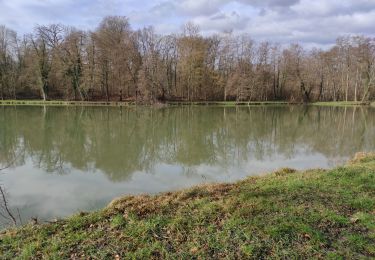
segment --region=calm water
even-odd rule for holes
[[[257,175],[285,166],[301,169],[316,167],[331,167],[341,164],[358,151],[375,151],[375,108],[346,108],[293,106],[289,107],[250,107],[227,108],[221,107],[176,107],[156,109],[146,108],[72,107],[0,107],[0,169],[13,162],[13,166],[0,174],[0,182],[6,190],[10,206],[14,211],[17,207],[24,221],[33,217],[45,220],[69,215],[73,213],[101,208],[114,198],[126,194],[153,193],[178,189],[206,182],[230,182],[252,175]]]

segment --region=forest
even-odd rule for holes
[[[337,39],[335,45],[328,49],[307,48],[298,43],[286,45],[269,42],[256,42],[248,35],[237,35],[229,33],[206,36],[201,34],[199,28],[191,23],[186,24],[178,34],[158,35],[152,27],[133,30],[127,18],[120,16],[110,16],[104,18],[93,32],[59,24],[37,25],[32,33],[19,36],[14,30],[0,25],[0,99],[28,99],[94,101],[130,101],[142,103],[150,103],[170,101],[279,101],[298,102],[333,101],[358,101],[363,102],[375,99],[375,39],[363,36],[344,36]]]

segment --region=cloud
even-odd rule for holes
[[[275,7],[289,7],[298,3],[301,0],[239,0],[239,2],[249,5],[253,6],[274,8]]]
[[[201,16],[196,18],[192,20],[193,23],[198,25],[204,31],[219,32],[223,32],[236,31],[245,29],[248,22],[251,18],[242,16],[235,11],[233,11],[228,13],[224,12],[218,12],[211,16]]]
[[[339,15],[352,14],[360,12],[365,12],[370,11],[375,9],[375,0],[359,0],[355,1],[343,0],[329,0],[331,1],[319,0],[312,1],[306,0],[302,0],[297,4],[292,6],[291,9],[295,11],[299,15],[303,15],[304,17],[309,16],[316,16],[320,17],[325,16],[335,16]]]
[[[337,36],[348,34],[365,34],[371,36],[375,35],[375,31],[373,25],[375,21],[375,9],[364,12],[348,12],[338,11],[333,14],[327,14],[327,12],[319,12],[319,15],[310,14],[307,18],[304,13],[300,14],[299,13],[286,17],[277,14],[267,15],[261,19],[255,19],[254,23],[249,29],[257,28],[259,34],[259,27],[268,27],[269,21],[273,24],[275,28],[273,32],[272,31],[266,36],[271,38],[281,33],[277,33],[279,30],[287,35],[286,40],[302,41],[319,42],[325,43],[329,41],[333,42]],[[282,36],[278,38],[282,41]]]
[[[326,45],[335,42],[335,38],[341,35],[352,34],[362,34],[375,37],[375,0],[235,0],[93,0],[0,0],[0,23],[14,29],[20,33],[31,32],[36,24],[62,23],[79,27],[85,29],[95,29],[102,18],[108,15],[123,15],[129,17],[133,28],[137,29],[146,26],[152,25],[157,32],[165,34],[178,32],[183,24],[191,21],[199,25],[203,34],[208,34],[226,31],[232,31],[236,33],[247,33],[256,40],[268,40],[282,43],[299,42],[311,46]]]
[[[220,7],[231,1],[225,0],[171,0],[169,1],[165,1],[158,4],[153,7],[152,10],[154,14],[165,15],[177,14],[191,16],[211,15],[215,13],[220,11]]]

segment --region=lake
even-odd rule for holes
[[[5,190],[10,208],[15,212],[19,211],[24,223],[33,217],[43,220],[61,218],[82,211],[89,211],[103,208],[114,198],[122,195],[147,193],[152,194],[180,189],[203,183],[222,182],[232,182],[249,176],[260,175],[282,167],[289,167],[299,169],[332,167],[344,163],[358,151],[375,151],[375,108],[365,107],[268,106],[239,107],[201,106],[180,106],[160,108],[134,107],[56,107],[1,106],[0,111],[0,168],[12,165],[0,173],[0,183]],[[0,215],[0,224],[6,222]]]

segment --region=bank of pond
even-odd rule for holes
[[[252,177],[230,184],[214,184],[194,187],[183,191],[163,193],[155,196],[146,195],[122,197],[111,202],[105,209],[90,213],[81,213],[67,219],[41,225],[29,224],[21,228],[9,229],[0,233],[0,253],[2,259],[12,259],[16,257],[24,259],[88,259],[106,259],[151,258],[156,259],[179,258],[321,258],[371,259],[375,257],[375,154],[360,153],[346,165],[328,170],[318,169],[299,171],[288,168],[284,168],[263,177]]]
[[[0,105],[4,106],[7,105],[15,106],[13,105],[22,106],[121,106],[135,106],[135,105],[160,107],[165,106],[179,106],[183,105],[200,106],[208,105],[215,106],[264,106],[268,105],[272,106],[287,105],[304,105],[327,106],[367,106],[371,105],[374,106],[375,102],[367,101],[341,101],[319,102],[313,102],[307,103],[299,102],[277,101],[172,101],[174,100],[164,102],[146,103],[134,101],[85,101],[63,100],[8,100],[0,100]]]

